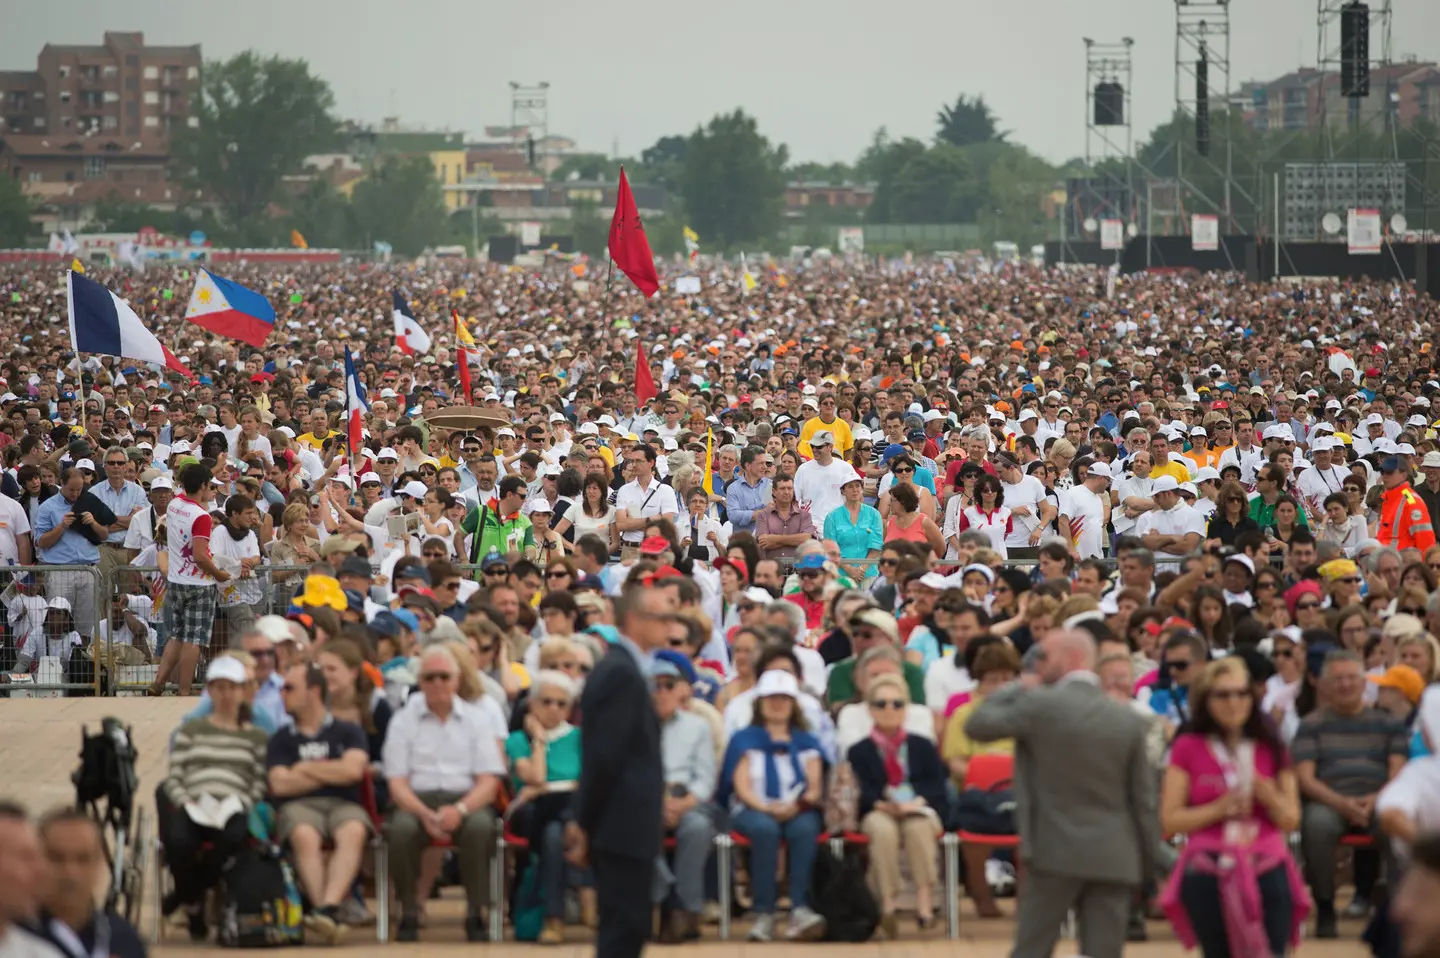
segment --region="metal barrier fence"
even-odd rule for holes
[[[96,669],[96,655],[108,647],[113,630],[108,619],[109,603],[101,603],[105,594],[103,576],[98,565],[9,565],[0,570],[0,628],[5,638],[0,647],[0,697],[21,698],[103,695],[103,669]],[[106,622],[104,645],[92,640],[98,620]],[[67,607],[71,620],[67,629],[62,617]]]
[[[149,631],[150,640],[144,649],[131,643],[115,643],[116,629],[107,630],[108,641],[103,660],[110,664],[106,686],[108,694],[142,694],[155,683],[165,647],[169,640],[165,617],[163,575],[157,566],[131,566],[115,568],[106,587],[106,595],[113,595],[117,591],[131,597],[144,596],[152,600],[148,615],[140,618]],[[229,611],[218,603],[209,641],[202,646],[194,677],[195,687],[203,686],[205,667],[210,660],[230,650],[232,633],[255,618],[271,613],[284,614],[295,594],[302,589],[308,566],[261,566],[264,573],[253,580],[261,586],[262,601]],[[121,646],[128,645],[132,651],[125,651]]]

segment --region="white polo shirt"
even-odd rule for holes
[[[497,731],[479,708],[456,697],[450,716],[444,722],[430,710],[423,694],[412,695],[388,727],[383,752],[383,765],[386,778],[405,778],[414,792],[438,791],[467,792],[474,787],[476,777],[485,774],[504,776],[505,767],[498,750]]]
[[[0,563],[15,564],[19,563],[18,536],[31,534],[31,526],[24,508],[19,502],[7,496],[0,495]]]
[[[620,488],[615,503],[617,510],[625,509],[630,518],[651,518],[659,516],[668,516],[673,520],[680,512],[673,488],[660,482],[657,477],[652,476],[649,487],[643,488],[634,479]],[[633,529],[622,534],[622,540],[627,543],[637,545],[643,540],[643,529]]]

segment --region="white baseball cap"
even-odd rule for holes
[[[422,483],[417,480],[411,480],[402,488],[398,491],[407,496],[417,499],[423,499],[428,491],[427,487]]]
[[[376,461],[387,459],[397,460],[400,458],[397,451],[391,447],[383,447],[376,455]]]
[[[1153,484],[1151,490],[1152,495],[1163,492],[1176,492],[1179,488],[1179,484],[1173,476],[1163,475],[1156,479]]]
[[[1087,467],[1087,475],[1092,477],[1097,476],[1101,476],[1109,479],[1113,479],[1113,475],[1110,465],[1102,461],[1095,461]]]

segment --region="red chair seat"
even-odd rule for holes
[[[1339,844],[1343,847],[1358,848],[1369,848],[1374,847],[1376,843],[1373,835],[1358,833],[1344,834],[1340,840]]]
[[[959,830],[957,834],[961,842],[989,847],[1014,848],[1018,847],[1020,843],[1020,837],[1016,835],[995,835]]]

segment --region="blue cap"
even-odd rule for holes
[[[384,611],[377,614],[373,620],[369,623],[369,627],[380,636],[396,637],[400,634],[402,625],[397,615],[390,611]],[[405,613],[413,618],[413,614],[408,612]]]
[[[1390,473],[1400,471],[1402,466],[1398,457],[1393,455],[1382,458],[1379,464],[1379,471],[1382,473]]]
[[[617,628],[611,625],[598,623],[588,627],[585,631],[592,634],[600,636],[608,645],[614,645],[619,641],[620,635]]]
[[[74,392],[62,392],[59,398],[66,401],[73,401],[76,399]]]
[[[482,570],[488,569],[497,565],[508,566],[509,564],[502,554],[491,552],[485,556],[481,563]]]
[[[798,570],[811,570],[824,569],[827,560],[825,556],[820,553],[810,553],[796,562],[794,568]]]
[[[413,632],[418,632],[420,627],[418,618],[410,610],[401,608],[392,610],[387,613],[383,613],[391,616]]]
[[[417,562],[398,565],[393,572],[393,582],[402,579],[413,579],[421,581],[428,585],[432,584],[429,573],[425,566],[421,565]]]
[[[365,596],[357,590],[350,589],[346,589],[342,591],[346,597],[349,611],[364,611]]]
[[[902,456],[907,454],[905,449],[901,444],[889,444],[884,450],[882,454],[882,461],[887,464],[897,457]]]
[[[663,649],[656,652],[653,659],[651,673],[657,677],[667,675],[680,678],[690,684],[695,682],[698,676],[693,664],[687,656],[677,650],[669,649]]]

